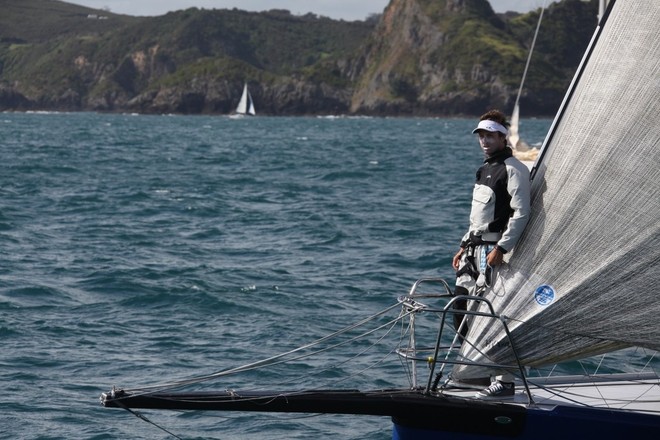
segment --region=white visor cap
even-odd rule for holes
[[[506,127],[494,121],[490,120],[481,120],[478,125],[472,132],[473,134],[478,132],[479,130],[483,130],[491,132],[499,132],[505,135],[508,135],[508,131]]]

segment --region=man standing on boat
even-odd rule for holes
[[[507,142],[507,124],[505,115],[497,110],[492,110],[481,116],[479,124],[472,132],[478,134],[479,144],[485,155],[484,163],[476,172],[476,181],[473,192],[469,231],[464,236],[459,250],[453,258],[453,266],[456,271],[456,282],[455,295],[481,295],[491,285],[497,268],[503,261],[504,255],[513,249],[521,236],[530,216],[530,174],[528,168],[514,156]],[[508,375],[499,377],[487,388],[476,395],[481,398],[512,396],[514,392],[513,376]],[[463,322],[463,315],[454,314],[454,325],[464,338],[467,333],[467,325]],[[467,309],[467,302],[463,300],[456,303],[456,309]]]

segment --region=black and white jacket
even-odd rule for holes
[[[530,173],[526,166],[514,157],[510,148],[506,148],[504,151],[486,159],[477,172],[470,217],[470,229],[463,239],[461,246],[467,245],[470,234],[480,235],[484,241],[496,243],[500,250],[505,253],[513,249],[520,237],[529,219],[530,213]]]

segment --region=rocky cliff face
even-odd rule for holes
[[[507,63],[524,65],[524,51],[503,30],[505,26],[494,13],[486,0],[392,0],[351,74],[357,85],[351,101],[351,110],[355,112],[429,114],[475,114],[487,107],[507,107],[515,85],[504,81],[497,69],[498,64],[488,52],[495,44],[513,47]],[[500,37],[491,41],[491,35]]]

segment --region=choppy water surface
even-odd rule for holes
[[[2,438],[135,439],[167,438],[167,434],[121,410],[101,408],[97,396],[114,386],[146,385],[213,372],[288,351],[390,306],[422,276],[452,277],[450,261],[467,222],[471,187],[481,154],[471,130],[474,121],[455,119],[246,118],[72,114],[0,114],[0,247],[0,302]],[[389,439],[391,421],[379,417],[144,412],[151,420],[184,438],[250,439],[301,438]],[[357,356],[358,366],[339,366],[351,380],[343,387],[407,386],[405,372],[396,357],[370,353]],[[313,374],[313,381],[321,385],[335,379],[336,371],[325,370],[332,357],[318,364],[302,362],[281,374],[293,376]],[[542,142],[550,120],[524,120],[520,128],[529,143]],[[268,372],[251,375],[243,382],[204,385],[220,390],[259,382]],[[377,368],[362,372],[366,359],[377,359]],[[284,377],[273,374],[272,383],[281,383]]]

